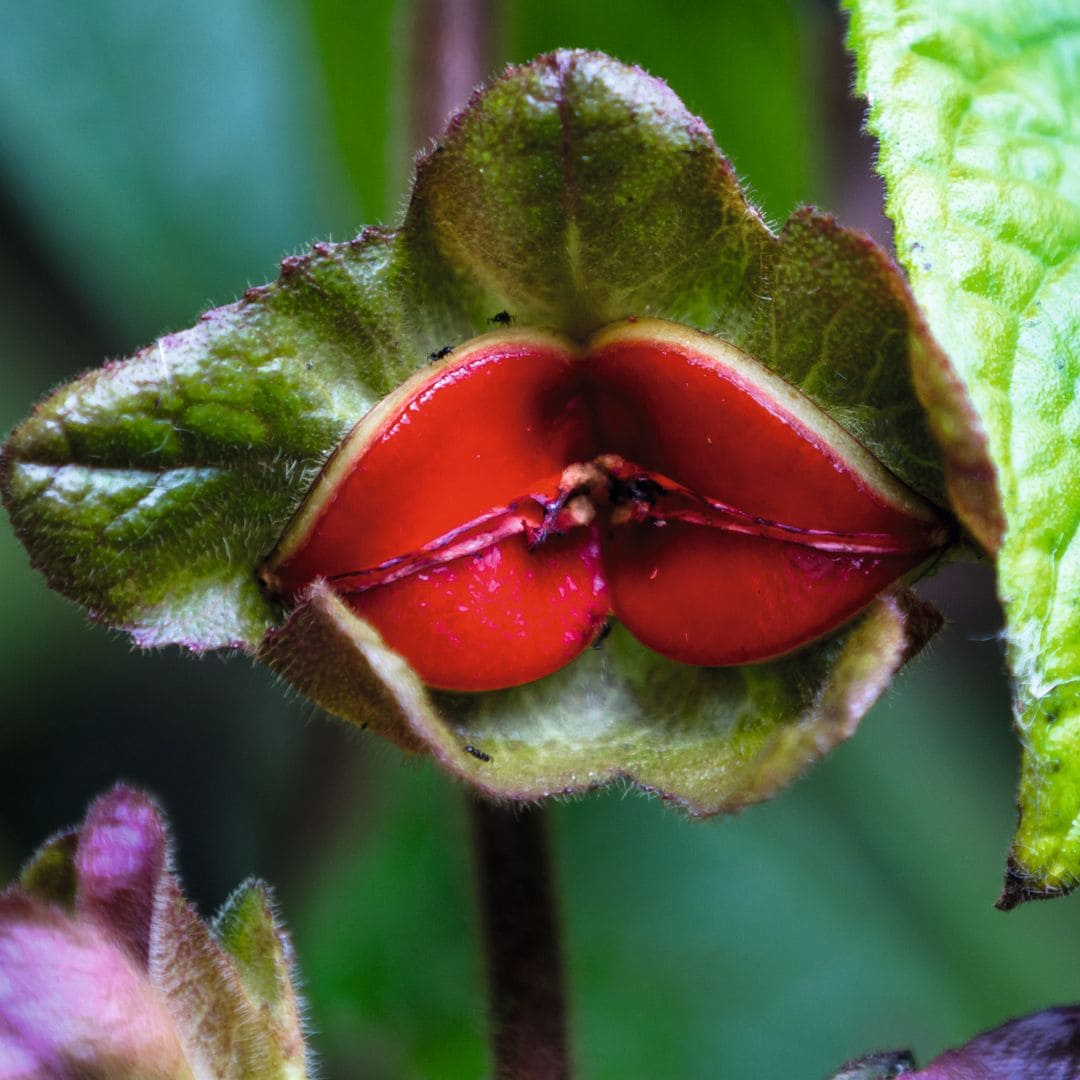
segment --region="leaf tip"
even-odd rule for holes
[[[17,883],[26,893],[39,900],[70,910],[74,905],[77,888],[75,857],[78,841],[78,832],[74,829],[65,829],[54,835],[42,845],[20,872]]]
[[[1052,884],[1032,874],[1020,864],[1015,855],[1010,855],[1007,863],[1003,888],[995,906],[999,911],[1010,911],[1021,905],[1030,901],[1053,899],[1067,895],[1075,886],[1075,882],[1064,882],[1057,884]]]

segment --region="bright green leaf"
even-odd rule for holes
[[[1065,891],[1080,881],[1080,503],[1076,486],[1080,468],[1080,107],[1080,17],[1070,0],[954,0],[950,3],[852,0],[851,42],[861,61],[860,87],[871,103],[870,125],[880,142],[879,165],[889,187],[888,209],[896,224],[897,247],[933,331],[970,395],[993,461],[1005,527],[998,554],[999,593],[1006,611],[1008,656],[1015,679],[1015,717],[1024,746],[1020,822],[1002,904]],[[946,451],[973,418],[945,404],[933,419]],[[996,542],[996,524],[959,500],[958,511],[989,547]]]

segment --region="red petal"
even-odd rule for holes
[[[286,592],[293,593],[316,576],[328,577],[368,568],[413,551],[491,509],[505,506],[543,486],[550,489],[566,464],[586,453],[584,403],[573,382],[574,355],[568,342],[546,335],[500,333],[475,340],[444,363],[421,372],[368,414],[339,449],[309,501],[308,521],[290,527],[289,550],[275,570]]]
[[[564,465],[588,455],[588,423],[572,346],[552,336],[522,332],[482,337],[401,389],[358,425],[326,472],[333,475],[332,495],[276,572],[285,593],[296,593],[313,578],[349,575],[413,552],[479,516],[533,494],[553,497]],[[551,539],[531,554],[521,534],[477,553],[362,592],[349,592],[361,579],[343,577],[343,593],[351,606],[377,628],[387,644],[407,658],[428,685],[444,689],[479,690],[505,687],[535,680],[565,665],[586,647],[609,612],[594,539],[583,533],[570,540]]]
[[[599,567],[599,547],[593,529],[550,540],[530,553],[524,536],[513,537],[474,555],[348,597],[351,607],[377,627],[386,642],[413,664],[425,682],[436,688],[469,691],[503,688],[536,680],[563,667],[587,647],[601,627],[609,611],[606,587]]]
[[[617,453],[643,467],[666,475],[701,495],[776,522],[805,529],[889,533],[925,548],[927,527],[937,523],[932,511],[904,487],[848,433],[790,385],[723,340],[651,319],[604,330],[594,345],[589,364],[605,451]]]
[[[648,470],[665,474],[685,487],[760,520],[763,535],[774,522],[792,530],[792,542],[727,532],[721,528],[670,522],[665,527],[614,529],[605,541],[604,560],[616,616],[646,645],[675,660],[709,666],[755,662],[786,653],[835,629],[873,600],[884,588],[925,561],[937,546],[938,523],[932,511],[897,482],[866,450],[803,395],[726,342],[686,329],[647,320],[602,332],[590,355],[590,370],[604,446]],[[883,558],[858,549],[884,543],[900,553]],[[840,553],[815,547],[848,543],[854,550]]]
[[[604,565],[610,587],[614,613],[643,644],[670,658],[703,667],[755,662],[781,655],[830,632],[868,604],[884,588],[922,561],[924,556],[880,557],[839,555],[799,545],[675,522],[661,528],[645,526],[613,530],[604,547]]]

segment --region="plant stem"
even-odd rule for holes
[[[411,123],[416,137],[413,144],[420,147],[425,141],[441,134],[450,116],[464,106],[475,86],[490,74],[490,61],[495,34],[493,5],[491,0],[419,0],[414,9],[414,43]]]
[[[566,1080],[570,1073],[561,954],[556,911],[551,883],[545,819],[539,809],[500,806],[474,798],[472,812],[481,912],[487,959],[495,1080]]]

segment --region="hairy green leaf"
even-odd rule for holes
[[[592,787],[626,775],[704,814],[765,798],[852,730],[902,661],[932,633],[935,621],[902,597],[888,597],[839,635],[777,662],[729,670],[692,669],[658,658],[618,631],[604,649],[537,684],[480,698],[428,693],[400,658],[331,594],[317,588],[293,611],[282,611],[260,591],[256,574],[329,455],[367,410],[438,351],[487,330],[495,312],[578,337],[625,315],[671,318],[732,340],[802,390],[924,496],[942,502],[941,460],[911,383],[910,364],[919,355],[944,365],[895,265],[867,239],[808,209],[774,235],[747,201],[707,129],[662,82],[598,54],[561,51],[507,72],[452,122],[443,141],[421,159],[406,220],[396,231],[369,230],[351,244],[317,245],[309,256],[284,260],[280,280],[206,316],[195,326],[58,390],[16,431],[4,452],[2,486],[16,529],[52,584],[146,646],[179,642],[195,650],[234,645],[256,653],[329,710],[384,733],[407,749],[432,751],[452,771],[492,794],[523,797]]]
[[[12,437],[4,457],[6,499],[16,528],[54,587],[86,604],[100,620],[126,627],[141,645],[180,643],[194,649],[256,645],[276,616],[258,590],[253,569],[271,547],[332,446],[405,372],[393,295],[385,286],[392,243],[375,231],[350,244],[318,247],[308,258],[286,259],[278,285],[250,291],[241,302],[209,313],[192,329],[164,337],[129,361],[99,369],[54,393]]]
[[[396,654],[324,584],[317,585],[281,631],[270,634],[261,657],[327,710],[393,739],[405,749],[427,748],[449,772],[491,795],[530,799],[594,789],[622,777],[674,801],[697,817],[729,812],[769,798],[850,734],[897,670],[940,626],[940,616],[907,594],[882,598],[852,630],[794,656],[764,664],[712,669],[688,667],[652,654],[619,627],[607,641],[556,674],[520,688],[477,695],[427,691]]]
[[[852,0],[851,43],[861,60],[860,87],[871,103],[869,125],[880,141],[880,168],[889,186],[888,209],[896,224],[897,251],[909,269],[916,296],[974,405],[975,417],[941,399],[932,415],[946,452],[976,424],[984,430],[995,473],[1003,522],[995,522],[984,503],[959,498],[956,509],[988,547],[997,548],[999,591],[1006,613],[1009,662],[1015,678],[1015,717],[1024,748],[1021,788],[1021,819],[1001,904],[1067,891],[1080,879],[1080,511],[1076,478],[1080,473],[1080,35],[1080,16],[1069,0],[956,0],[948,5],[890,0]],[[942,373],[928,369],[923,378],[941,383]]]
[[[627,59],[677,81],[678,94],[710,124],[741,177],[748,179],[769,220],[781,220],[796,206],[819,197],[824,152],[816,136],[820,105],[807,92],[817,61],[806,42],[818,29],[814,11],[782,0],[756,0],[755,4],[723,3],[702,5],[683,0],[636,0],[620,5],[617,19],[605,4],[581,4],[573,0],[517,0],[502,16],[512,56],[525,58],[549,52],[571,42]]]
[[[232,958],[243,981],[245,990],[254,1007],[266,1010],[282,1027],[286,1022],[298,1029],[297,1005],[291,979],[291,945],[274,915],[269,888],[258,880],[249,880],[237,889],[216,917],[212,930],[219,944]]]

